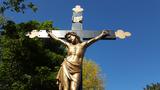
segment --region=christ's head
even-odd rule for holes
[[[74,32],[68,32],[65,36],[66,41],[70,43],[75,44],[81,43],[80,37]]]

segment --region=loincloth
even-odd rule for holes
[[[70,62],[65,59],[64,59],[63,63],[62,63],[59,71],[56,78],[58,80],[57,83],[58,84],[59,84],[62,88],[64,84],[63,83],[64,81],[65,83],[64,78],[68,78],[70,81],[79,82],[79,79],[74,78],[73,75],[73,74],[78,73],[82,74],[81,73],[81,67],[82,69],[81,65],[82,67],[81,63],[75,62]]]

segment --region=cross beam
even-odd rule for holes
[[[83,13],[83,8],[81,8],[78,4],[76,7],[71,10],[73,10],[72,21],[72,25],[71,30],[51,30],[54,35],[59,38],[63,39],[66,37],[64,37],[66,33],[71,32],[76,32],[79,37],[83,40],[87,40],[92,38],[100,34],[103,31],[97,30],[98,31],[92,30],[94,31],[90,30],[83,30],[82,24],[83,20],[82,11]],[[115,32],[111,30],[106,30],[108,33],[109,34],[105,37],[101,39],[106,40],[115,40],[116,38],[116,37],[124,39],[126,36],[130,36],[131,34],[129,32],[125,32],[121,30],[119,30]],[[48,34],[47,34],[46,30],[32,30],[34,31],[30,32],[25,36],[29,36],[31,38],[37,37],[42,38],[49,38]]]
[[[57,37],[62,39],[66,39],[65,38],[66,33],[71,32],[76,32],[77,35],[84,40],[87,40],[95,37],[99,35],[102,31],[97,31],[85,30],[81,31],[83,30],[51,30],[52,33]],[[112,32],[114,31],[108,30],[104,30],[108,32],[108,35],[105,37],[101,39],[105,40],[115,40],[116,38],[114,33]],[[47,34],[46,30],[41,30],[39,31],[37,36],[40,38],[49,38],[48,34]]]

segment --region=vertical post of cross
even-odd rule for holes
[[[76,5],[75,8],[72,9],[73,13],[72,20],[72,28],[70,29],[75,30],[83,30],[82,21],[83,23],[83,15],[82,17],[83,11],[83,7],[82,9],[80,5]]]
[[[83,11],[83,7],[82,9],[80,5],[76,5],[75,8],[72,9],[73,13],[72,18],[72,25],[71,30],[74,30],[72,31],[77,30],[83,30],[83,25],[82,27],[83,19],[83,15],[82,17]],[[80,82],[81,80],[79,87],[79,89],[77,90],[82,90],[83,86],[82,88],[82,67],[81,70],[81,78]],[[82,42],[83,40],[83,38],[81,37]],[[83,63],[83,62],[82,61],[82,63]]]

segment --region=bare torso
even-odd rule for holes
[[[67,46],[68,51],[67,49],[68,53],[67,51],[67,57],[66,58],[69,62],[73,62],[80,63],[82,62],[85,51],[85,46],[84,41],[83,43],[79,43],[75,45],[71,44],[71,46],[70,44],[68,48]]]

